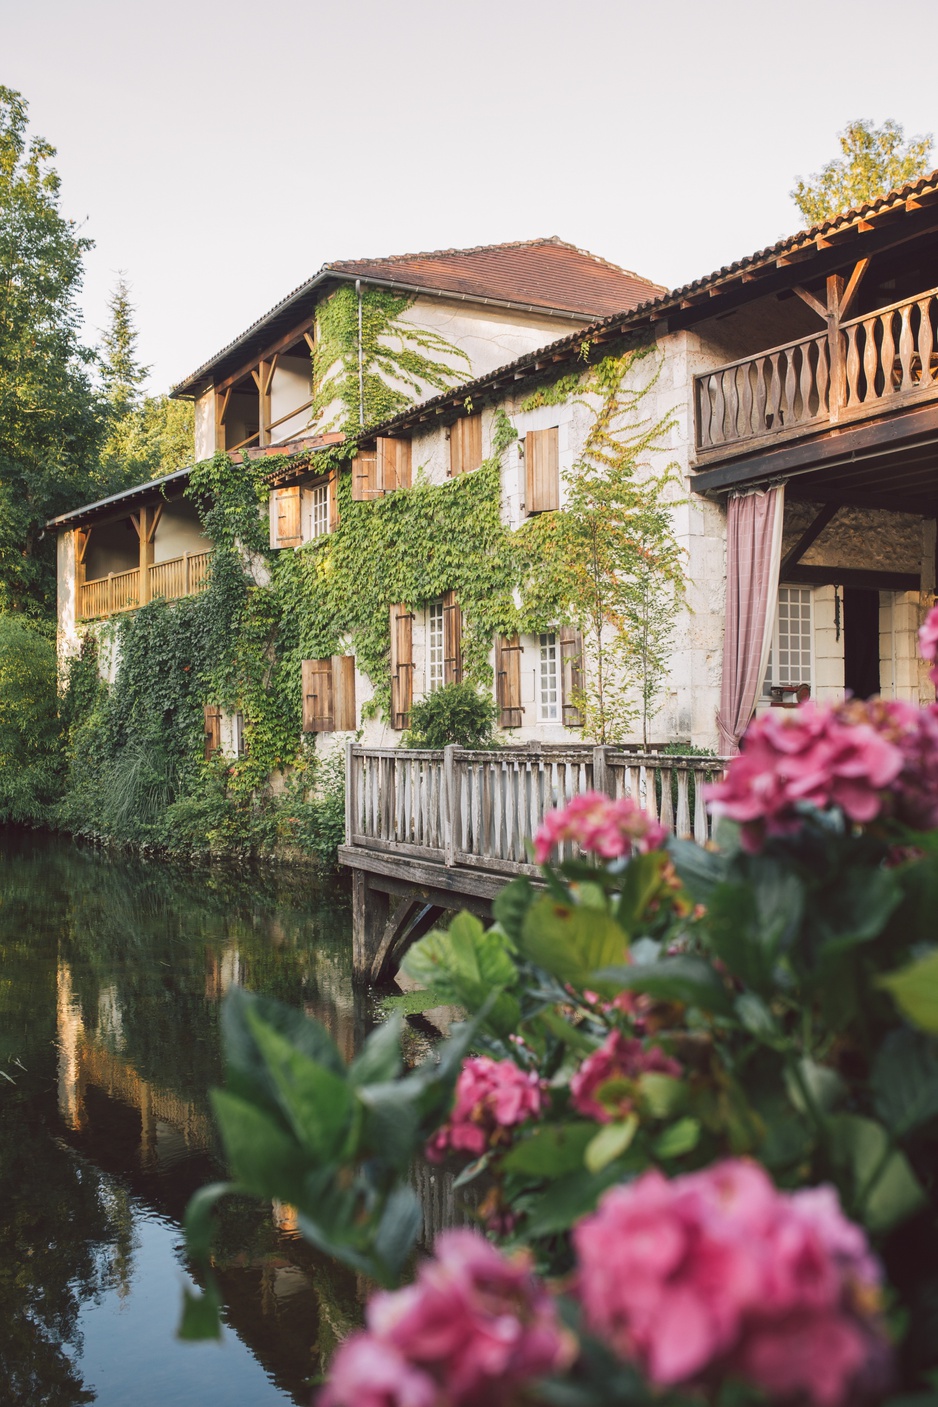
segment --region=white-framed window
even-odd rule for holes
[[[308,490],[309,539],[313,540],[329,533],[329,485],[327,481],[314,486]]]
[[[560,708],[560,674],[558,636],[555,632],[544,632],[539,634],[538,715],[539,721],[558,721],[561,715]]]
[[[776,621],[763,688],[763,696],[770,697],[773,688],[796,688],[802,684],[813,688],[813,590],[809,586],[783,585],[779,587]]]
[[[444,606],[443,601],[430,603],[427,614],[427,692],[433,692],[443,687],[445,680]]]

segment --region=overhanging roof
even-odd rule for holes
[[[97,518],[108,516],[116,510],[125,509],[129,512],[137,505],[153,497],[155,491],[160,496],[166,496],[166,491],[170,486],[183,490],[187,485],[192,470],[190,465],[167,475],[146,482],[89,504],[84,505],[47,521],[45,525],[46,530],[55,530],[79,527]]]

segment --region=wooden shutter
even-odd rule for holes
[[[274,490],[271,496],[271,548],[286,548],[300,546],[302,542],[301,515],[301,493],[299,484]]]
[[[562,626],[559,633],[562,679],[562,721],[566,727],[583,727],[582,711],[576,700],[582,696],[583,688],[583,641],[581,632],[573,626]]]
[[[328,513],[329,533],[334,532],[338,526],[339,521],[338,498],[338,475],[334,470],[328,481]]]
[[[454,477],[476,469],[482,464],[482,452],[481,415],[477,414],[462,418],[453,424],[450,431],[450,476]]]
[[[499,724],[501,728],[512,728],[521,726],[522,720],[520,655],[522,651],[519,635],[496,636],[496,699],[500,711]]]
[[[409,438],[396,439],[387,437],[378,437],[376,443],[377,467],[376,480],[378,488],[385,493],[411,486],[411,442]]]
[[[454,592],[450,590],[443,596],[444,658],[444,684],[462,683],[461,611]]]
[[[332,657],[323,659],[302,660],[302,688],[303,710],[302,731],[307,732],[330,732],[335,730]]]
[[[332,683],[334,707],[334,723],[335,731],[350,731],[355,729],[357,723],[355,689],[355,656],[332,656]]]
[[[559,431],[557,426],[543,430],[528,432],[525,439],[525,505],[527,514],[555,510],[560,506],[559,449]]]
[[[221,747],[221,710],[219,706],[204,705],[204,759],[209,760]]]
[[[394,605],[390,608],[391,662],[391,724],[394,729],[405,729],[409,724],[413,692],[413,615],[405,605]]]
[[[377,455],[375,449],[361,452],[352,459],[352,498],[356,501],[367,501],[381,496],[377,478]]]

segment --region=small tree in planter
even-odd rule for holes
[[[411,706],[411,726],[404,736],[402,745],[409,748],[438,749],[453,744],[467,748],[490,748],[495,746],[494,726],[498,711],[491,698],[480,693],[473,685],[466,683],[444,685]]]

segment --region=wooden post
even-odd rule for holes
[[[595,746],[592,751],[593,781],[593,789],[611,796],[610,787],[611,775],[607,763],[607,756],[608,750],[606,746]]]
[[[214,395],[215,409],[215,424],[214,447],[216,451],[223,451],[226,447],[226,438],[225,419],[232,388],[228,387],[224,392],[216,391]]]
[[[271,385],[279,354],[275,354],[270,360],[261,360],[252,375],[258,389],[258,447],[266,447],[270,442],[271,412]]]
[[[189,554],[187,550],[183,555],[183,595],[187,596],[190,592],[190,569]]]
[[[443,794],[442,798],[443,818],[443,838],[444,862],[447,867],[453,867],[455,860],[456,813],[458,803],[455,766],[456,745],[447,745],[443,751]]]
[[[351,846],[353,842],[356,815],[355,796],[356,791],[354,765],[354,745],[351,740],[346,743],[345,776],[345,844]]]
[[[846,398],[844,353],[842,336],[840,330],[841,306],[844,290],[844,278],[839,275],[832,275],[827,277],[827,314],[830,369],[829,414],[832,422],[837,421]]]

